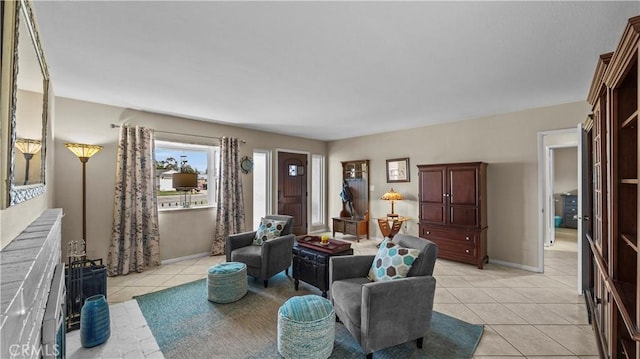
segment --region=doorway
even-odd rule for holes
[[[308,165],[308,154],[277,151],[278,160],[277,175],[277,214],[288,215],[294,217],[292,232],[296,235],[302,235],[308,233],[307,217],[308,199],[307,185]]]
[[[552,206],[550,206],[550,213],[553,218],[553,225],[549,225],[549,237],[545,244],[545,249],[559,249],[568,251],[577,252],[577,225],[578,205],[577,201],[578,183],[578,175],[577,146],[572,146],[568,147],[554,147],[550,148],[549,160],[549,176],[550,186],[549,191],[552,195]]]
[[[581,230],[582,224],[580,218],[582,213],[581,204],[582,184],[580,172],[581,168],[581,156],[580,141],[581,125],[576,129],[570,129],[540,132],[538,136],[539,209],[539,272],[564,272],[566,276],[571,276],[576,285],[580,292],[581,254]]]

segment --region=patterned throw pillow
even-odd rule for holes
[[[412,265],[421,252],[418,249],[404,248],[386,239],[381,243],[368,274],[368,278],[373,281],[385,281],[402,278],[406,277]]]
[[[252,244],[260,246],[266,241],[279,237],[287,222],[286,220],[266,219],[262,218],[254,239]]]

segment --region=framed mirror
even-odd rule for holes
[[[6,45],[3,49],[3,68],[9,69],[8,73],[3,70],[3,76],[9,77],[9,91],[3,93],[8,95],[8,114],[9,122],[7,130],[9,137],[7,143],[8,150],[7,169],[7,206],[12,206],[43,194],[45,190],[45,167],[48,112],[48,94],[49,76],[40,41],[31,3],[26,0],[13,2],[3,2],[2,20],[3,32],[3,44],[13,44],[11,53],[5,56]]]

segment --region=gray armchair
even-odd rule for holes
[[[402,234],[397,234],[392,241],[402,247],[420,249],[420,254],[413,264],[406,278],[377,282],[372,282],[366,277],[374,259],[375,255],[339,256],[331,257],[329,264],[329,292],[337,316],[365,351],[367,358],[372,358],[375,351],[414,340],[418,341],[417,346],[421,349],[423,340],[430,328],[436,282],[432,275],[438,250],[437,245],[429,240]]]
[[[292,262],[292,250],[294,243],[295,237],[292,233],[293,217],[282,215],[270,215],[263,217],[267,219],[285,220],[287,221],[280,237],[265,242],[260,246],[251,245],[256,234],[256,231],[246,232],[231,235],[226,239],[225,253],[227,262],[241,262],[246,264],[247,268],[247,274],[257,278],[263,279],[265,288],[267,287],[269,278],[284,270],[288,276],[288,269]]]

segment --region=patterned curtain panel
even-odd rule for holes
[[[117,158],[116,179],[114,206],[114,216],[112,238],[107,263],[109,276],[125,274],[133,271],[142,272],[147,266],[156,266],[160,264],[158,215],[156,195],[154,146],[153,133],[151,129],[136,126],[132,127],[120,126]]]
[[[240,175],[239,146],[239,140],[235,138],[222,137],[221,142],[219,178],[217,197],[217,206],[216,225],[211,252],[212,255],[220,255],[225,253],[225,242],[228,235],[243,232],[245,229],[245,219],[242,184],[242,179]]]

